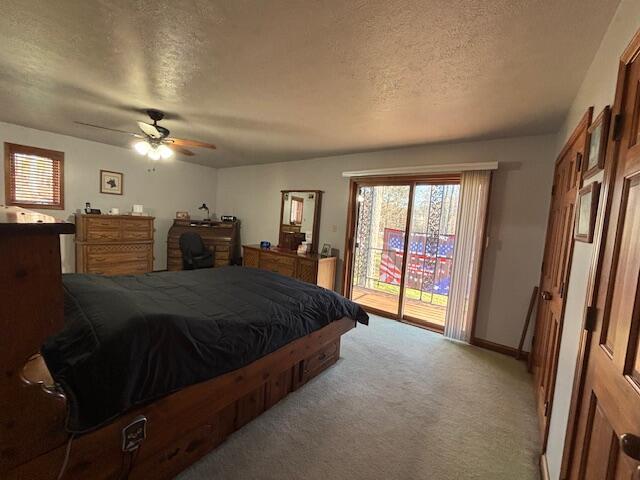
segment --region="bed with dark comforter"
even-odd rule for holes
[[[95,429],[137,405],[141,405],[190,385],[207,380],[242,367],[342,317],[349,317],[363,324],[368,324],[368,316],[358,305],[331,291],[263,270],[240,267],[225,267],[192,271],[154,273],[143,275],[110,277],[82,274],[63,275],[65,294],[65,328],[42,345],[42,355],[54,379],[66,393],[69,407],[67,430],[80,433]]]

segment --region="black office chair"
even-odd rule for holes
[[[214,263],[213,259],[213,255],[206,247],[200,235],[193,232],[187,232],[180,235],[179,243],[183,259],[183,268],[187,270],[213,267]]]

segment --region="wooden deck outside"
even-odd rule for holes
[[[396,314],[398,309],[399,297],[386,293],[354,286],[352,290],[352,299],[361,305]],[[404,314],[419,319],[435,324],[444,326],[446,313],[446,307],[422,302],[418,300],[406,299],[405,301]]]

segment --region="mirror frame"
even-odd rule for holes
[[[278,235],[278,244],[279,248],[283,248],[284,243],[283,240],[283,233],[282,229],[283,225],[283,218],[285,199],[285,194],[290,194],[295,192],[304,193],[313,193],[316,195],[314,211],[314,218],[312,232],[312,237],[313,239],[309,253],[316,254],[318,250],[318,240],[320,220],[320,216],[323,191],[319,190],[293,189],[289,189],[285,190],[281,190],[281,206],[278,226],[279,230]]]

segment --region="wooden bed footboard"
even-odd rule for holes
[[[63,322],[63,298],[60,268],[59,234],[73,232],[73,226],[42,215],[33,215],[21,209],[0,207],[0,323],[3,333],[0,337],[0,364],[2,368],[0,379],[0,477],[10,479],[56,479],[67,457],[63,479],[166,479],[171,478],[218,445],[229,435],[336,362],[340,356],[340,337],[356,325],[354,320],[342,318],[240,369],[181,390],[143,407],[137,408],[96,431],[72,438],[65,432],[66,400],[48,385],[46,366],[33,357],[46,337],[61,329]],[[141,417],[146,418],[146,437],[135,452],[123,451],[123,429]]]

